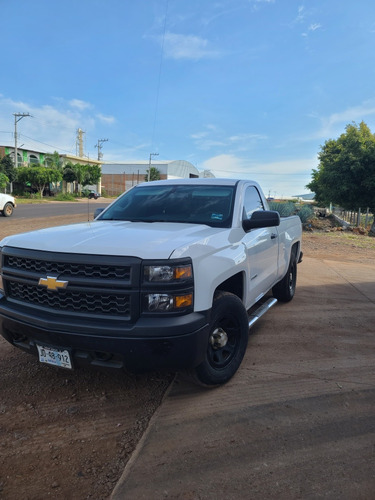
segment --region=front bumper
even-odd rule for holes
[[[202,362],[206,351],[209,333],[208,320],[209,312],[193,313],[183,316],[152,318],[142,318],[130,327],[118,325],[107,329],[101,325],[100,333],[92,324],[92,334],[88,325],[83,326],[66,323],[57,323],[50,318],[33,317],[31,313],[21,312],[0,303],[0,332],[5,339],[13,345],[31,354],[38,355],[36,344],[69,350],[74,367],[91,365],[109,368],[123,368],[133,371],[167,370],[174,371],[194,367]]]

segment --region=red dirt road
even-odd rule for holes
[[[158,408],[172,376],[153,373],[139,377],[89,370],[67,372],[40,365],[37,360],[0,340],[0,498],[7,500],[52,498],[59,499],[107,498],[121,476],[128,460],[132,456],[132,465],[117,488],[114,498],[176,498],[180,499],[219,498],[372,498],[375,490],[374,451],[375,442],[374,317],[374,280],[375,240],[347,235],[309,233],[304,235],[305,262],[300,265],[296,298],[289,304],[275,306],[254,328],[244,363],[235,378],[226,386],[212,391],[202,390],[182,380],[177,383],[158,411],[152,425],[148,428],[150,418]],[[9,218],[0,227],[0,236],[68,222],[62,216],[25,222],[20,226]],[[68,217],[70,222],[85,221],[85,215]],[[143,446],[133,455],[134,450],[143,435]]]
[[[293,301],[287,304],[278,304],[259,321],[253,331],[244,361],[235,377],[225,386],[210,391],[198,389],[180,378],[158,411],[140,447],[128,465],[113,495],[112,500],[133,499],[213,499],[217,500],[260,499],[373,499],[375,495],[375,376],[374,363],[375,345],[374,322],[375,286],[375,255],[372,249],[371,263],[351,262],[347,253],[347,261],[305,257],[299,268],[298,290]],[[331,255],[338,255],[338,248],[333,248]],[[362,252],[366,261],[370,253]],[[320,243],[330,244],[325,237]]]

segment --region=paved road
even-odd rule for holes
[[[19,204],[13,213],[12,218],[19,219],[30,219],[50,217],[65,215],[73,215],[87,213],[93,214],[96,208],[108,206],[109,202],[108,200],[99,200],[101,199],[87,202],[53,202],[37,204]]]

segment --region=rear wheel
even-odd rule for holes
[[[209,339],[204,361],[199,365],[190,373],[195,382],[201,385],[212,387],[226,383],[236,372],[240,365],[244,356],[247,346],[249,334],[249,325],[247,312],[240,299],[236,296],[227,292],[219,292],[215,295],[211,314]]]
[[[296,288],[297,272],[297,265],[296,250],[292,250],[290,261],[287,272],[281,281],[280,281],[274,286],[272,290],[273,296],[277,299],[282,302],[288,302],[293,299],[295,292]]]
[[[3,208],[3,215],[4,217],[8,217],[12,215],[13,214],[13,210],[14,208],[12,204],[8,202],[8,203],[5,204]]]

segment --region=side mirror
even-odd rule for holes
[[[94,213],[94,219],[96,219],[104,210],[104,208],[97,208]]]
[[[242,226],[245,232],[251,231],[251,229],[271,227],[278,226],[280,225],[280,216],[278,212],[274,211],[267,211],[262,210],[258,211],[254,211],[250,219],[244,219],[242,222]]]

